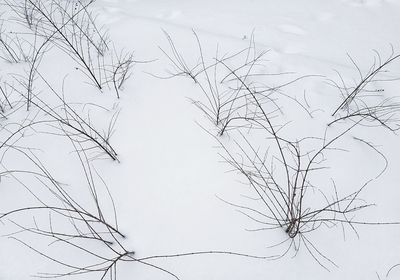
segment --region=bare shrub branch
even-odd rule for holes
[[[327,125],[331,125],[339,121],[350,120],[354,121],[363,120],[362,125],[383,127],[393,132],[400,130],[400,103],[397,98],[388,97],[384,97],[384,90],[375,86],[380,83],[392,82],[400,78],[388,77],[388,67],[399,59],[400,55],[396,55],[392,47],[391,52],[388,58],[383,60],[379,52],[375,51],[374,61],[366,73],[363,73],[358,65],[352,57],[348,56],[357,72],[359,77],[354,86],[346,84],[340,73],[337,73],[339,77],[339,82],[330,79],[330,83],[339,90],[343,99],[342,103],[336,108],[332,114],[336,118]]]
[[[218,48],[214,58],[208,62],[204,56],[202,46],[198,35],[194,32],[198,49],[199,60],[194,66],[189,66],[177,49],[169,34],[166,35],[170,48],[169,52],[161,49],[172,64],[172,68],[169,72],[169,76],[160,78],[170,78],[182,76],[189,77],[193,80],[202,93],[204,100],[196,98],[189,98],[219,130],[217,134],[222,135],[227,131],[241,128],[264,129],[259,123],[267,114],[269,119],[277,118],[282,112],[281,107],[276,101],[279,96],[283,96],[299,104],[312,116],[312,110],[295,98],[281,93],[282,89],[302,79],[315,76],[311,75],[302,76],[292,79],[284,78],[292,73],[269,73],[265,65],[267,51],[257,52],[253,35],[248,47],[233,54],[227,54],[221,55]],[[274,77],[284,79],[279,85],[268,86],[264,83],[258,81],[259,78]],[[257,95],[257,101],[252,97]]]

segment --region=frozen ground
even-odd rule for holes
[[[294,72],[298,75],[316,74],[324,76],[300,81],[288,88],[288,95],[306,91],[311,107],[319,109],[314,118],[290,128],[291,138],[314,134],[313,126],[326,122],[330,111],[340,102],[337,91],[326,84],[327,78],[336,78],[335,69],[348,80],[356,79],[358,74],[347,55],[351,55],[363,71],[367,71],[373,61],[375,49],[385,58],[390,54],[391,46],[399,53],[400,0],[339,0],[335,1],[209,0],[196,1],[190,0],[96,0],[92,8],[98,13],[97,22],[107,27],[117,49],[135,50],[135,59],[149,63],[137,63],[118,100],[112,91],[99,92],[91,86],[83,83],[84,77],[74,70],[75,64],[56,50],[42,61],[41,72],[59,90],[65,77],[64,91],[69,102],[92,103],[109,108],[110,113],[93,109],[93,122],[106,129],[107,121],[116,110],[120,112],[111,141],[119,156],[119,164],[108,159],[95,161],[94,165],[105,181],[115,201],[120,229],[127,237],[123,242],[140,257],[198,251],[221,250],[264,256],[281,254],[285,247],[268,248],[286,238],[283,231],[246,231],[259,225],[220,199],[241,205],[252,194],[239,175],[230,170],[218,154],[217,142],[199,126],[212,130],[212,126],[187,98],[201,99],[201,93],[193,82],[184,78],[160,79],[153,76],[165,76],[170,64],[159,48],[169,50],[164,30],[169,34],[184,57],[195,60],[198,55],[194,29],[202,42],[205,57],[213,58],[217,45],[221,52],[233,53],[248,46],[252,33],[258,50],[269,50],[265,58],[272,72]],[[387,277],[388,269],[400,262],[400,226],[357,226],[359,237],[349,228],[344,238],[341,227],[332,228],[322,227],[312,235],[314,245],[337,265],[323,269],[305,249],[296,254],[293,248],[282,258],[272,261],[227,255],[207,255],[157,259],[154,263],[187,280],[331,279],[373,280],[382,279],[400,279],[400,269],[393,269]],[[364,190],[363,199],[377,206],[357,214],[364,221],[400,221],[399,186],[400,149],[398,136],[378,128],[360,130],[364,137],[378,145],[389,161],[388,170]],[[69,142],[61,137],[29,131],[18,143],[38,150],[41,159],[58,180],[69,185],[75,193],[81,194],[77,186],[86,184]],[[17,230],[8,220],[0,228],[0,280],[25,280],[39,272],[57,272],[59,267],[6,235]],[[345,137],[345,147],[354,150],[351,154],[334,154],[328,176],[335,176],[337,185],[344,192],[353,190],[355,185],[374,177],[383,164],[382,159],[363,145],[355,143],[350,135]],[[30,203],[30,195],[13,180],[6,177],[0,184],[0,212]],[[121,263],[117,279],[173,279],[170,275],[136,263]],[[22,169],[29,164],[10,152],[3,163],[10,169]],[[399,96],[400,82],[384,84],[387,97]],[[20,67],[0,62],[0,72],[3,76],[20,71]],[[400,77],[400,62],[391,65],[391,77]],[[96,274],[65,277],[67,279],[101,279]],[[9,122],[24,119],[28,113],[22,109]],[[66,250],[57,252],[79,260],[80,256]],[[20,218],[32,223],[32,213]],[[42,242],[34,238],[29,240],[34,245]],[[283,108],[289,113],[293,104]],[[230,141],[227,135],[222,141]]]

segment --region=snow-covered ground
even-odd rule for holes
[[[200,0],[97,0],[90,8],[97,14],[96,22],[107,28],[116,50],[133,50],[136,64],[118,100],[111,88],[100,92],[87,82],[85,76],[75,69],[76,63],[55,47],[45,55],[38,70],[46,80],[84,115],[88,114],[95,127],[106,130],[110,119],[119,112],[110,142],[118,153],[120,163],[105,157],[93,161],[93,166],[107,185],[116,206],[119,229],[128,237],[120,241],[130,250],[135,251],[135,258],[157,255],[169,255],[202,251],[227,251],[259,256],[275,256],[285,252],[286,245],[271,247],[288,238],[284,230],[248,231],[260,227],[254,220],[238,212],[238,208],[227,203],[245,205],[254,194],[241,176],[222,161],[217,141],[203,129],[216,132],[212,125],[188,99],[203,100],[202,93],[193,81],[184,77],[166,79],[156,78],[168,76],[171,64],[163,52],[171,50],[165,32],[170,35],[181,55],[194,63],[199,57],[195,31],[201,43],[204,57],[211,60],[216,52],[233,54],[247,47],[253,35],[257,51],[267,50],[265,65],[273,73],[294,72],[293,77],[316,75],[290,85],[284,93],[301,98],[305,92],[311,108],[316,110],[313,118],[296,116],[297,105],[291,101],[283,104],[287,121],[295,120],[282,133],[296,139],[307,136],[322,137],[332,111],[341,101],[339,91],[326,83],[330,79],[338,80],[337,70],[347,82],[359,79],[358,73],[349,56],[354,59],[364,74],[369,71],[377,50],[384,60],[389,56],[392,48],[399,54],[400,0],[339,0],[333,1],[299,0]],[[330,228],[322,226],[311,235],[313,243],[324,256],[316,256],[329,270],[323,268],[303,246],[296,252],[293,246],[283,257],[273,260],[259,259],[223,254],[209,254],[157,259],[152,262],[186,280],[343,279],[361,280],[400,279],[400,268],[389,269],[400,262],[400,225],[358,225],[357,234],[348,226],[344,235],[340,226]],[[364,182],[376,176],[386,163],[369,147],[354,140],[353,135],[374,142],[390,163],[382,176],[372,181],[362,193],[362,199],[377,206],[356,212],[357,220],[376,222],[400,221],[399,186],[400,149],[398,136],[382,128],[359,127],[356,135],[348,134],[341,141],[340,147],[351,151],[333,153],[328,162],[330,168],[317,179],[324,183],[334,177],[339,192],[346,194],[358,189]],[[43,164],[83,204],[88,203],[85,177],[73,147],[66,137],[45,133],[48,128],[39,126],[37,130],[28,129],[14,145],[31,148]],[[62,272],[65,268],[21,244],[8,234],[21,230],[7,218],[0,226],[0,279],[28,279],[39,272]],[[30,206],[35,202],[30,191],[41,197],[46,195],[33,174],[1,175],[0,192],[0,212]],[[118,279],[173,279],[172,275],[137,262],[122,262],[118,266]],[[33,247],[39,247],[64,258],[84,263],[87,259],[69,248],[50,246],[40,237],[23,233],[17,237]],[[2,122],[1,142],[24,121],[35,118],[37,112],[33,107],[28,113],[24,107]],[[9,170],[33,170],[35,166],[17,151],[2,152],[2,165]],[[0,81],[16,80],[12,73],[25,73],[27,62],[16,65],[0,61]],[[24,212],[15,218],[18,224],[29,227],[37,223],[48,224],[50,217],[37,217],[31,212]],[[54,106],[58,104],[45,82],[38,78],[35,85],[41,99]],[[383,83],[385,97],[399,97],[400,81]],[[387,78],[400,78],[400,60],[390,65]],[[66,279],[101,279],[101,273],[66,276]],[[112,204],[104,198],[104,212],[112,221]],[[22,27],[9,19],[4,24],[8,30],[18,30]],[[99,177],[94,176],[104,197],[108,197]],[[220,140],[229,145],[234,139],[228,133]],[[26,189],[15,179],[20,177]],[[329,264],[325,256],[337,265]]]

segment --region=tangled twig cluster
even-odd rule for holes
[[[325,164],[328,157],[344,149],[343,140],[357,132],[357,127],[364,126],[383,127],[393,132],[399,129],[399,120],[400,106],[394,98],[384,98],[381,90],[373,90],[374,82],[395,80],[382,77],[388,65],[395,62],[400,56],[393,53],[384,61],[379,54],[367,73],[363,74],[357,64],[351,59],[360,76],[360,81],[353,86],[346,85],[339,73],[341,83],[330,81],[341,93],[343,100],[332,115],[335,119],[329,122],[322,136],[308,136],[298,139],[291,139],[295,133],[286,133],[290,128],[291,121],[285,121],[285,112],[281,104],[284,99],[295,103],[301,112],[306,112],[311,118],[316,111],[312,109],[304,95],[303,101],[283,92],[286,87],[313,75],[301,76],[275,85],[269,85],[263,81],[265,77],[286,77],[287,73],[268,73],[264,57],[267,51],[257,53],[253,36],[248,47],[232,55],[220,55],[217,50],[215,57],[206,62],[198,35],[194,33],[198,48],[198,63],[193,66],[189,65],[178,50],[170,36],[166,34],[170,49],[163,51],[172,66],[168,78],[184,76],[193,80],[203,96],[192,101],[218,129],[218,136],[208,132],[216,139],[223,151],[221,155],[226,162],[245,179],[255,195],[250,206],[241,204],[227,203],[236,207],[245,215],[260,225],[255,231],[276,229],[284,231],[287,236],[281,244],[289,243],[282,256],[288,253],[290,248],[294,247],[297,253],[301,243],[315,260],[326,269],[335,263],[318,249],[309,235],[322,227],[347,226],[357,234],[356,225],[393,225],[399,222],[373,222],[355,219],[355,215],[360,211],[373,205],[363,200],[360,195],[372,181],[382,175],[388,164],[387,158],[369,141],[353,135],[354,140],[368,147],[385,160],[385,166],[377,175],[349,193],[341,194],[343,190],[337,186],[333,178],[330,194],[316,178],[330,166]],[[222,136],[228,132],[231,140],[227,142]],[[333,128],[338,122],[350,121],[343,125]]]

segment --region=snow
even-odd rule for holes
[[[105,130],[114,113],[119,113],[111,143],[119,155],[119,163],[108,158],[94,160],[93,165],[106,183],[116,204],[119,228],[128,237],[121,241],[138,257],[218,250],[261,256],[273,256],[283,252],[286,246],[270,247],[288,238],[283,231],[246,231],[259,225],[239,212],[237,208],[223,201],[245,205],[249,200],[244,196],[255,196],[241,177],[222,161],[217,141],[202,128],[215,134],[215,128],[188,99],[202,100],[201,92],[192,80],[183,77],[161,79],[154,76],[167,76],[171,64],[161,50],[168,50],[169,46],[164,31],[170,35],[181,54],[192,64],[198,57],[198,48],[193,31],[199,36],[206,59],[213,59],[218,45],[220,53],[234,53],[248,46],[253,33],[257,51],[270,50],[266,55],[268,68],[272,72],[295,72],[295,77],[303,75],[322,75],[305,79],[288,87],[286,93],[301,98],[305,90],[312,108],[320,109],[311,120],[307,115],[298,120],[296,105],[290,102],[284,103],[285,117],[299,121],[282,132],[292,137],[323,135],[330,113],[340,102],[338,91],[326,84],[327,78],[337,79],[336,71],[340,72],[346,81],[354,81],[359,75],[347,55],[355,59],[362,70],[367,71],[377,50],[384,58],[390,56],[391,46],[399,53],[398,28],[400,24],[400,0],[339,0],[335,1],[209,0],[196,1],[192,0],[96,0],[91,8],[98,15],[96,21],[108,29],[115,48],[134,51],[135,60],[143,62],[136,64],[118,100],[112,90],[97,91],[76,68],[76,63],[55,47],[46,54],[40,66],[40,73],[60,92],[64,93],[68,102],[76,103],[79,113],[88,114],[96,127]],[[322,227],[312,235],[313,243],[339,267],[330,265],[328,271],[321,267],[306,250],[291,250],[278,260],[264,260],[228,255],[205,255],[158,259],[152,262],[186,280],[293,279],[350,279],[355,280],[398,279],[400,272],[398,268],[385,275],[391,267],[400,262],[400,225],[362,226],[357,227],[359,236],[347,228],[344,241],[341,227],[331,228]],[[356,134],[378,145],[389,161],[389,168],[363,192],[363,199],[377,206],[357,213],[358,220],[379,221],[400,221],[399,182],[400,153],[398,136],[379,128],[361,127]],[[84,204],[88,203],[85,177],[70,142],[64,137],[41,133],[49,128],[42,126],[36,131],[28,130],[17,144],[37,150],[36,154],[57,180],[68,185],[68,189]],[[327,183],[333,176],[339,189],[344,194],[352,192],[378,173],[384,165],[382,158],[365,146],[354,141],[349,134],[341,143],[350,153],[332,153],[327,173],[315,179]],[[6,219],[0,227],[0,279],[25,280],[39,272],[57,272],[63,269],[8,236],[19,229]],[[0,212],[32,204],[34,200],[26,190],[11,177],[2,177],[0,185]],[[125,262],[119,265],[118,279],[174,279],[170,275],[141,264]],[[16,151],[8,151],[1,163],[9,169],[29,170],[35,167]],[[24,73],[27,64],[13,65],[0,61],[1,81],[12,79],[12,73]],[[23,108],[2,123],[2,128],[10,129],[13,125],[35,116],[36,110],[28,112]],[[35,87],[41,91],[40,98],[54,106],[59,105],[43,82],[38,78]],[[43,195],[39,183],[27,174],[17,175],[34,190]],[[384,84],[386,96],[398,96],[399,80]],[[46,249],[47,244],[39,237],[28,235],[23,240]],[[80,262],[81,256],[66,248],[55,253]],[[18,216],[18,223],[33,224],[33,213]],[[390,77],[400,77],[399,61],[390,66]],[[65,279],[100,279],[99,274],[89,274]],[[104,213],[112,213],[111,204],[104,198]],[[21,29],[17,23],[10,21],[5,23],[8,29]],[[229,134],[221,138],[228,146],[233,140]],[[82,108],[83,104],[94,104],[105,107],[107,111],[92,105]],[[46,223],[46,217],[39,217],[39,222]],[[1,140],[9,134],[3,129]],[[107,197],[104,188],[98,191]]]

